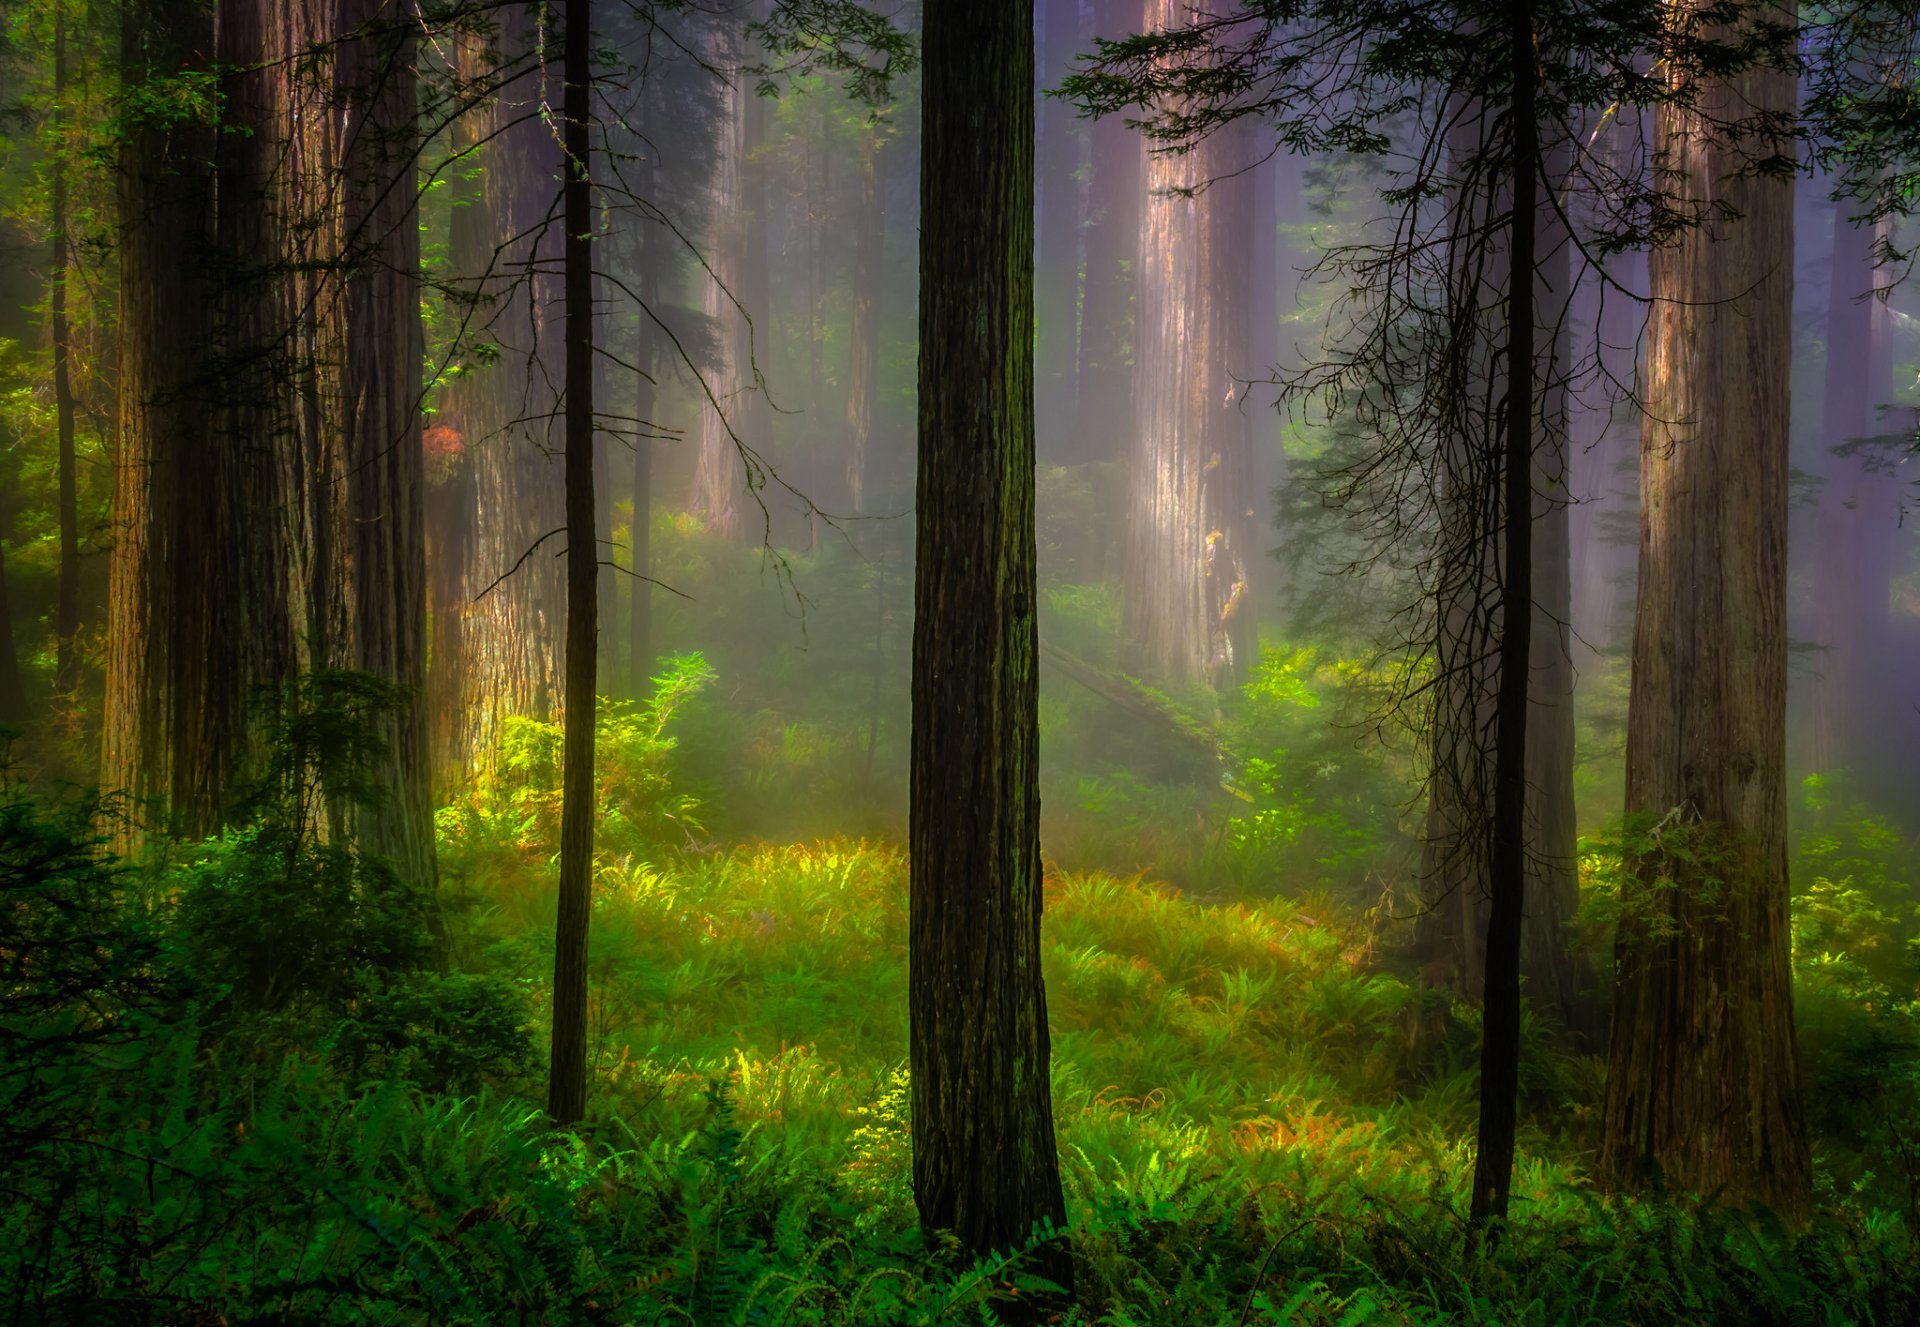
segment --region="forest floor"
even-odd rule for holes
[[[35,1058],[10,1041],[0,1291],[16,1322],[881,1324],[998,1321],[1041,1294],[1045,1317],[1084,1324],[1909,1323],[1920,1318],[1912,1225],[1887,1188],[1824,1160],[1821,1214],[1805,1229],[1696,1198],[1613,1199],[1597,1192],[1581,1166],[1594,1131],[1601,1065],[1530,1023],[1515,1218],[1498,1241],[1475,1238],[1464,1223],[1478,1047],[1473,1012],[1397,974],[1368,917],[1327,903],[1202,904],[1143,878],[1049,872],[1045,940],[1056,1115],[1078,1281],[1064,1305],[1013,1259],[970,1267],[917,1235],[908,1177],[904,854],[884,842],[840,840],[601,860],[593,925],[593,1116],[580,1132],[550,1132],[542,1116],[539,1038],[551,952],[551,864],[539,842],[443,815],[443,880],[452,908],[456,968],[242,1019],[230,1009],[241,975],[175,1009],[125,1021],[126,1034]],[[270,910],[275,886],[243,834],[175,865],[174,887]],[[35,869],[84,898],[95,869],[47,849],[59,835],[16,806],[4,854],[13,887]],[[155,951],[205,984],[245,924],[243,911],[195,913]],[[480,982],[519,993],[518,1022],[477,993]],[[314,932],[316,951],[351,929],[337,915]]]

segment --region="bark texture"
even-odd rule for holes
[[[1793,110],[1796,91],[1791,73],[1759,69],[1701,81],[1697,106],[1661,108],[1655,134],[1686,200],[1732,208],[1652,254],[1646,419],[1642,428],[1640,562],[1627,751],[1627,811],[1660,825],[1655,842],[1674,841],[1685,853],[1654,849],[1636,864],[1642,880],[1623,903],[1600,1169],[1611,1181],[1762,1201],[1791,1216],[1807,1210],[1810,1186],[1790,986],[1784,772],[1786,537],[1793,212],[1791,182],[1742,172],[1755,153],[1791,145],[1730,142],[1708,119]]]
[[[129,139],[122,188],[125,325],[104,785],[152,802],[173,829],[198,835],[221,824],[248,764],[247,709],[254,692],[319,667],[367,671],[416,693],[425,679],[424,549],[419,412],[418,243],[414,209],[415,104],[412,30],[396,0],[313,1],[270,10],[237,2],[220,6],[209,34],[191,5],[154,4],[128,18],[128,75],[169,73],[211,48],[224,68],[221,126],[210,143],[182,125],[143,130]],[[330,808],[332,832],[351,832],[417,883],[433,879],[426,735],[417,703],[388,721],[380,806]],[[212,326],[190,335],[205,309]]]
[[[1032,366],[1033,58],[1031,6],[1018,0],[933,0],[925,10],[920,275],[919,454],[911,758],[910,1044],[914,1193],[923,1228],[953,1231],[970,1254],[1025,1246],[1037,1222],[1064,1223],[1064,1210],[1050,1101],[1048,1028],[1040,965],[1042,875],[1039,849],[1037,663]],[[1040,1251],[1042,1273],[1061,1281],[1071,1268],[1057,1242]]]
[[[479,58],[489,94],[475,106],[482,178],[477,218],[484,237],[475,247],[476,268],[460,273],[476,304],[469,352],[474,369],[450,395],[444,412],[463,436],[471,478],[469,557],[460,574],[462,672],[455,710],[446,721],[452,754],[468,773],[494,759],[506,719],[521,715],[549,721],[559,718],[562,647],[566,616],[565,578],[558,553],[565,520],[563,450],[558,430],[562,341],[558,320],[562,239],[552,179],[557,153],[541,108],[561,98],[557,64],[537,58],[542,37],[531,12],[514,6],[505,13],[492,47]]]
[[[1249,665],[1252,636],[1247,574],[1254,555],[1251,525],[1251,432],[1241,401],[1245,380],[1256,374],[1249,360],[1247,278],[1254,200],[1248,166],[1257,155],[1244,128],[1227,127],[1184,156],[1150,151],[1140,142],[1147,193],[1141,215],[1135,334],[1135,413],[1122,604],[1128,666],[1160,686],[1233,685]],[[1148,0],[1144,31],[1179,25],[1187,12],[1183,0]],[[1206,186],[1196,197],[1170,192]]]
[[[122,352],[115,460],[101,784],[131,800],[134,819],[120,822],[113,838],[123,851],[137,841],[136,824],[149,809],[168,828],[199,834],[217,827],[244,758],[246,698],[258,671],[238,628],[239,617],[254,606],[236,503],[239,477],[230,446],[213,429],[215,405],[204,354],[214,329],[211,231],[213,127],[192,119],[132,121],[122,141],[118,185]],[[146,0],[123,11],[121,76],[128,82],[211,66],[215,33],[210,12],[196,0]]]

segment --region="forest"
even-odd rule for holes
[[[1920,9],[1903,0],[0,0],[0,1319],[12,1324],[693,1324],[697,1327],[1344,1327],[1920,1323]]]

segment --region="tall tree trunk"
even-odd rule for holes
[[[592,200],[589,157],[590,77],[589,0],[566,0],[564,122],[565,476],[567,527],[567,622],[562,820],[548,1112],[558,1125],[575,1123],[584,1115],[586,1102],[587,953],[594,835],[594,735],[597,637],[597,562],[594,485]]]
[[[5,559],[5,547],[11,525],[11,513],[4,504],[0,504],[0,724],[17,724],[31,717],[19,664],[13,628],[12,609]]]
[[[1065,78],[1074,57],[1086,49],[1078,0],[1042,0],[1038,6],[1039,50],[1036,170],[1038,213],[1035,291],[1037,323],[1036,380],[1037,449],[1044,461],[1058,464],[1078,451],[1075,424],[1079,323],[1080,246],[1085,196],[1080,168],[1085,146],[1085,126],[1069,103],[1039,95]]]
[[[198,835],[219,827],[249,766],[248,707],[254,691],[322,666],[371,672],[416,692],[425,677],[424,551],[417,367],[421,359],[413,176],[415,116],[411,30],[390,0],[353,0],[338,7],[221,5],[210,33],[183,7],[156,4],[129,14],[124,46],[129,80],[171,73],[212,49],[225,69],[221,133],[209,143],[185,125],[149,127],[129,138],[122,177],[124,356],[103,784],[153,803],[174,830]],[[351,832],[419,884],[433,880],[426,730],[417,705],[388,719],[380,805],[355,808],[336,795],[328,812],[334,832]],[[212,191],[212,252],[200,230],[209,146],[219,187]],[[210,308],[211,326],[195,333],[195,321]]]
[[[1164,686],[1232,685],[1250,662],[1246,578],[1252,543],[1248,504],[1251,462],[1248,417],[1239,407],[1244,378],[1249,376],[1245,269],[1253,208],[1251,180],[1244,169],[1255,157],[1245,130],[1229,127],[1210,136],[1201,148],[1183,155],[1152,151],[1140,140],[1148,195],[1143,206],[1136,310],[1136,412],[1123,590],[1124,633],[1131,650],[1129,667]],[[1148,0],[1145,31],[1179,25],[1186,12],[1183,0]],[[1171,192],[1204,186],[1196,197]]]
[[[1530,1004],[1564,1029],[1585,1035],[1597,1021],[1587,971],[1570,946],[1567,928],[1578,908],[1573,781],[1574,730],[1569,521],[1565,328],[1571,275],[1570,246],[1558,208],[1536,183],[1531,291],[1537,368],[1529,395],[1537,404],[1530,525],[1532,598],[1525,767],[1527,784],[1525,890],[1520,963]],[[1505,532],[1489,540],[1463,529],[1445,541],[1462,556],[1457,598],[1444,596],[1440,668],[1449,676],[1435,691],[1446,711],[1436,718],[1422,887],[1429,902],[1415,924],[1415,943],[1428,973],[1475,1001],[1484,999],[1491,898],[1483,883],[1479,834],[1489,823],[1498,790],[1484,735],[1498,725],[1498,674],[1516,637],[1481,627],[1479,605],[1496,600]],[[1542,163],[1550,181],[1563,178],[1569,150],[1564,141],[1547,149]],[[1478,527],[1488,519],[1469,499],[1448,502],[1449,515]],[[1494,473],[1468,464],[1462,474]],[[1490,303],[1499,293],[1482,290]]]
[[[1065,1217],[1050,1098],[1048,1033],[1040,961],[1042,878],[1039,845],[1036,593],[1032,424],[1033,58],[1031,5],[1021,0],[930,0],[925,11],[921,196],[919,454],[911,757],[910,1049],[914,1194],[922,1228],[952,1231],[970,1255],[1025,1246],[1039,1221],[1062,1227]],[[1036,1259],[1043,1274],[1065,1285],[1072,1266],[1056,1242]]]
[[[56,690],[65,706],[74,707],[78,688],[79,570],[77,485],[75,443],[75,404],[71,380],[71,338],[67,303],[69,254],[68,217],[67,145],[62,137],[56,142],[51,189],[52,253],[50,263],[50,305],[57,440],[59,566],[54,620],[56,643]],[[54,8],[54,125],[57,136],[66,124],[65,98],[67,66],[64,6],[56,1]]]
[[[1910,742],[1879,673],[1887,650],[1888,605],[1894,569],[1893,544],[1903,522],[1903,485],[1884,449],[1867,440],[1879,431],[1876,407],[1891,398],[1891,382],[1876,371],[1884,365],[1886,307],[1878,296],[1883,277],[1873,264],[1875,228],[1850,221],[1851,203],[1835,205],[1822,418],[1824,483],[1817,515],[1814,636],[1824,650],[1817,663],[1811,720],[1810,767],[1818,774],[1852,766],[1871,789],[1887,746],[1910,752]],[[1889,728],[1900,735],[1892,744],[1879,738]]]
[[[867,477],[879,372],[879,298],[883,288],[884,220],[877,159],[882,141],[877,130],[870,128],[864,138],[852,279],[846,412],[847,436],[846,479],[849,515],[865,514]]]
[[[319,615],[338,624],[325,635],[328,663],[381,677],[406,689],[404,707],[383,724],[387,750],[376,776],[386,795],[375,805],[355,810],[351,825],[361,847],[391,859],[405,880],[430,886],[436,877],[432,822],[431,748],[428,725],[425,476],[418,369],[425,351],[419,313],[420,253],[416,200],[417,98],[413,24],[400,0],[337,0],[332,12],[335,69],[331,96],[337,145],[329,154],[340,180],[341,270],[326,307],[341,343],[339,422],[313,444],[321,455],[337,449],[339,460],[325,466],[338,490],[322,545],[333,561],[318,578],[330,600]]]
[[[477,521],[474,447],[479,443],[477,406],[482,388],[471,376],[482,366],[463,361],[439,399],[435,425],[424,432],[429,652],[425,699],[429,717],[431,764],[447,784],[467,766],[469,754],[461,717],[468,670],[466,637]],[[450,274],[461,287],[447,292],[448,315],[464,328],[471,329],[486,315],[475,299],[480,276],[489,267],[491,243],[484,185],[484,136],[493,112],[491,99],[479,95],[484,80],[490,76],[485,42],[480,34],[464,32],[450,36],[456,103],[466,107],[451,123],[450,207],[447,246]]]
[[[559,691],[566,599],[562,562],[554,554],[564,530],[564,471],[553,439],[561,336],[554,313],[561,305],[562,228],[550,219],[555,144],[540,114],[556,74],[533,55],[542,39],[532,12],[513,7],[505,13],[486,74],[499,86],[477,111],[482,148],[482,206],[486,238],[479,270],[461,273],[479,301],[476,339],[498,347],[497,358],[470,374],[450,397],[449,411],[460,419],[472,476],[471,553],[462,588],[464,669],[452,745],[464,768],[492,762],[506,720],[517,715],[553,721],[562,708]]]
[[[185,683],[204,674],[203,664],[178,658],[176,644],[195,635],[189,623],[223,587],[188,577],[177,586],[169,572],[184,559],[181,538],[221,512],[215,503],[184,528],[180,472],[186,455],[210,449],[208,402],[193,384],[208,329],[209,289],[202,210],[209,200],[213,134],[201,121],[133,118],[120,142],[118,184],[121,321],[120,407],[116,428],[101,781],[104,790],[131,798],[136,809],[171,802],[183,753],[193,697]],[[122,9],[121,78],[128,88],[180,70],[205,70],[211,63],[214,24],[198,0],[145,0]],[[127,850],[136,840],[123,821],[112,834],[116,847]],[[217,761],[222,753],[204,750],[197,758]],[[200,575],[227,567],[195,567]]]
[[[1760,1200],[1791,1216],[1808,1208],[1811,1174],[1799,1088],[1790,982],[1784,769],[1786,531],[1792,268],[1792,182],[1746,170],[1756,152],[1791,151],[1791,143],[1733,144],[1708,119],[1793,112],[1794,76],[1771,68],[1699,79],[1697,106],[1664,105],[1657,114],[1656,144],[1684,201],[1713,206],[1711,222],[1650,255],[1652,307],[1641,468],[1641,540],[1627,755],[1627,805],[1656,845],[1631,865],[1641,881],[1623,900],[1600,1169],[1613,1182]]]
[[[1144,161],[1138,132],[1125,125],[1123,116],[1109,115],[1095,121],[1090,131],[1091,167],[1085,233],[1085,287],[1078,345],[1078,457],[1082,461],[1122,460],[1130,454],[1134,429],[1133,378],[1129,346],[1133,344],[1135,275],[1140,251]],[[1140,29],[1140,0],[1095,0],[1093,35],[1116,40]]]
[[[752,431],[759,418],[751,403],[757,398],[752,372],[754,340],[749,319],[764,318],[765,304],[750,301],[752,235],[747,158],[755,143],[750,131],[755,99],[747,76],[740,74],[742,36],[725,30],[716,33],[706,58],[731,78],[731,86],[723,92],[722,120],[707,193],[707,270],[701,277],[703,310],[719,341],[716,362],[703,373],[705,402],[699,407],[694,478],[689,507],[715,535],[736,539],[744,529],[749,477],[740,454],[741,444],[757,448],[765,439]]]
[[[636,379],[636,435],[634,440],[631,478],[632,520],[630,530],[631,585],[628,651],[629,694],[637,699],[646,695],[654,662],[653,652],[651,522],[654,450],[653,419],[657,406],[656,380],[657,364],[655,328],[652,319],[659,297],[656,246],[643,239],[640,246],[639,311],[635,351]],[[642,177],[650,183],[653,177],[649,170]]]
[[[1507,1218],[1514,1154],[1520,1058],[1522,951],[1527,888],[1528,727],[1534,620],[1533,528],[1535,504],[1537,210],[1539,206],[1539,136],[1536,115],[1536,60],[1531,3],[1519,0],[1511,6],[1507,39],[1511,166],[1502,433],[1500,448],[1503,571],[1499,588],[1499,672],[1495,719],[1480,1097],[1471,1217],[1476,1224]]]

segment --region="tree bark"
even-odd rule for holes
[[[1221,129],[1184,156],[1154,151],[1139,141],[1148,193],[1143,206],[1137,286],[1135,415],[1122,606],[1129,667],[1161,686],[1233,685],[1249,664],[1251,611],[1245,587],[1252,542],[1248,505],[1251,465],[1249,420],[1239,407],[1245,378],[1250,377],[1246,267],[1253,209],[1252,182],[1244,169],[1254,157],[1244,124]],[[1148,0],[1144,31],[1183,23],[1184,0]],[[1170,191],[1204,186],[1194,198]]]
[[[1793,74],[1768,68],[1699,79],[1697,103],[1659,109],[1655,138],[1684,201],[1728,209],[1652,254],[1646,417],[1642,425],[1640,565],[1627,748],[1627,806],[1653,847],[1631,864],[1639,879],[1623,899],[1600,1170],[1612,1182],[1760,1201],[1793,1218],[1808,1210],[1811,1178],[1799,1086],[1790,982],[1784,771],[1786,540],[1793,213],[1791,181],[1745,171],[1755,152],[1792,151],[1791,143],[1732,143],[1709,119],[1794,110]]]
[[[1533,398],[1537,403],[1532,486],[1530,656],[1526,741],[1526,878],[1520,963],[1530,1004],[1566,1031],[1587,1036],[1599,1021],[1587,968],[1570,947],[1567,929],[1579,907],[1573,786],[1574,728],[1571,605],[1565,328],[1571,279],[1570,247],[1558,209],[1536,183],[1532,301],[1536,329]],[[1415,942],[1426,972],[1475,1002],[1485,998],[1485,939],[1491,916],[1480,856],[1470,841],[1489,816],[1498,791],[1481,734],[1499,723],[1489,700],[1500,684],[1496,672],[1514,638],[1496,632],[1483,641],[1458,603],[1443,615],[1442,666],[1456,677],[1436,690],[1437,701],[1450,711],[1436,720],[1423,882],[1429,905],[1416,921]],[[1492,578],[1497,564],[1481,558],[1479,537],[1463,531],[1448,538]],[[1541,160],[1548,180],[1562,178],[1569,153],[1564,141],[1546,149]],[[1499,594],[1492,581],[1466,590],[1473,603]],[[1469,503],[1448,506],[1458,519],[1476,519]],[[1504,558],[1504,532],[1491,545]]]
[[[865,514],[867,477],[879,372],[879,298],[883,288],[884,220],[877,159],[882,141],[877,130],[870,128],[863,145],[852,279],[846,412],[847,438],[846,479],[849,515]]]
[[[75,442],[75,403],[71,379],[71,338],[67,304],[69,267],[67,145],[56,141],[51,190],[50,312],[57,439],[57,498],[59,559],[54,622],[56,642],[56,691],[65,707],[75,706],[78,687],[79,576],[78,511]],[[64,5],[54,4],[54,127],[57,134],[64,129],[67,62]]]
[[[567,525],[567,622],[562,820],[548,1112],[558,1125],[572,1124],[584,1116],[587,1096],[587,969],[595,811],[594,760],[598,562],[594,489],[592,191],[588,153],[591,81],[589,0],[567,0],[565,14],[563,168],[565,343],[565,477]]]
[[[278,614],[247,538],[247,472],[220,421],[228,399],[215,393],[233,336],[223,283],[215,279],[217,238],[231,236],[238,189],[224,190],[218,208],[212,188],[215,128],[197,119],[135,119],[122,142],[119,184],[122,345],[119,438],[115,453],[108,662],[103,720],[102,788],[131,798],[133,817],[116,822],[114,845],[125,851],[138,843],[143,814],[176,833],[206,834],[220,825],[246,758],[246,704],[254,682],[264,675],[257,644]],[[195,0],[147,0],[123,11],[122,78],[129,87],[151,78],[216,67],[216,31],[210,12]],[[261,618],[260,633],[241,630],[255,611]],[[202,359],[217,334],[215,361]],[[231,27],[220,38],[235,45]]]
[[[921,196],[919,454],[911,757],[910,1046],[914,1196],[923,1229],[952,1231],[969,1255],[1025,1247],[1038,1223],[1065,1224],[1049,1084],[1049,1041],[1040,964],[1042,880],[1038,832],[1038,741],[1032,353],[1034,60],[1031,5],[1020,0],[932,0],[925,9]],[[1044,1245],[1035,1259],[1042,1274],[1066,1285],[1071,1266],[1058,1242]]]
[[[559,77],[534,55],[542,38],[532,13],[515,7],[507,11],[482,73],[495,89],[476,109],[482,168],[480,216],[485,235],[478,268],[459,273],[478,301],[472,340],[496,347],[449,394],[446,413],[457,417],[472,474],[470,559],[462,574],[464,668],[451,745],[463,771],[486,766],[495,758],[505,720],[519,715],[551,722],[563,707],[560,693],[566,593],[562,562],[555,556],[565,523],[564,472],[554,437],[559,401],[561,335],[554,312],[561,307],[562,230],[551,215],[554,142],[541,114]]]
[[[1479,1115],[1471,1217],[1475,1224],[1507,1218],[1514,1153],[1522,1011],[1521,966],[1527,879],[1528,714],[1534,626],[1533,545],[1536,407],[1536,283],[1539,156],[1532,5],[1518,0],[1511,7],[1508,33],[1511,154],[1509,253],[1506,309],[1501,503],[1503,572],[1498,595],[1501,627],[1490,834],[1489,889]]]
[[[5,559],[5,544],[10,533],[12,513],[5,504],[0,504],[0,724],[16,724],[27,720],[31,714],[20,670],[13,628],[12,611]]]
[[[415,35],[400,0],[336,0],[333,104],[340,191],[340,274],[329,302],[342,346],[338,424],[313,442],[318,455],[337,449],[339,461],[325,466],[338,490],[322,545],[333,559],[318,578],[328,600],[320,611],[328,664],[379,676],[406,689],[402,708],[382,724],[387,751],[376,776],[385,794],[377,805],[354,810],[350,825],[360,847],[390,859],[405,879],[426,887],[436,880],[432,819],[431,750],[426,702],[427,638],[425,475],[418,371],[425,350],[419,314],[420,259],[415,168],[418,145]]]

